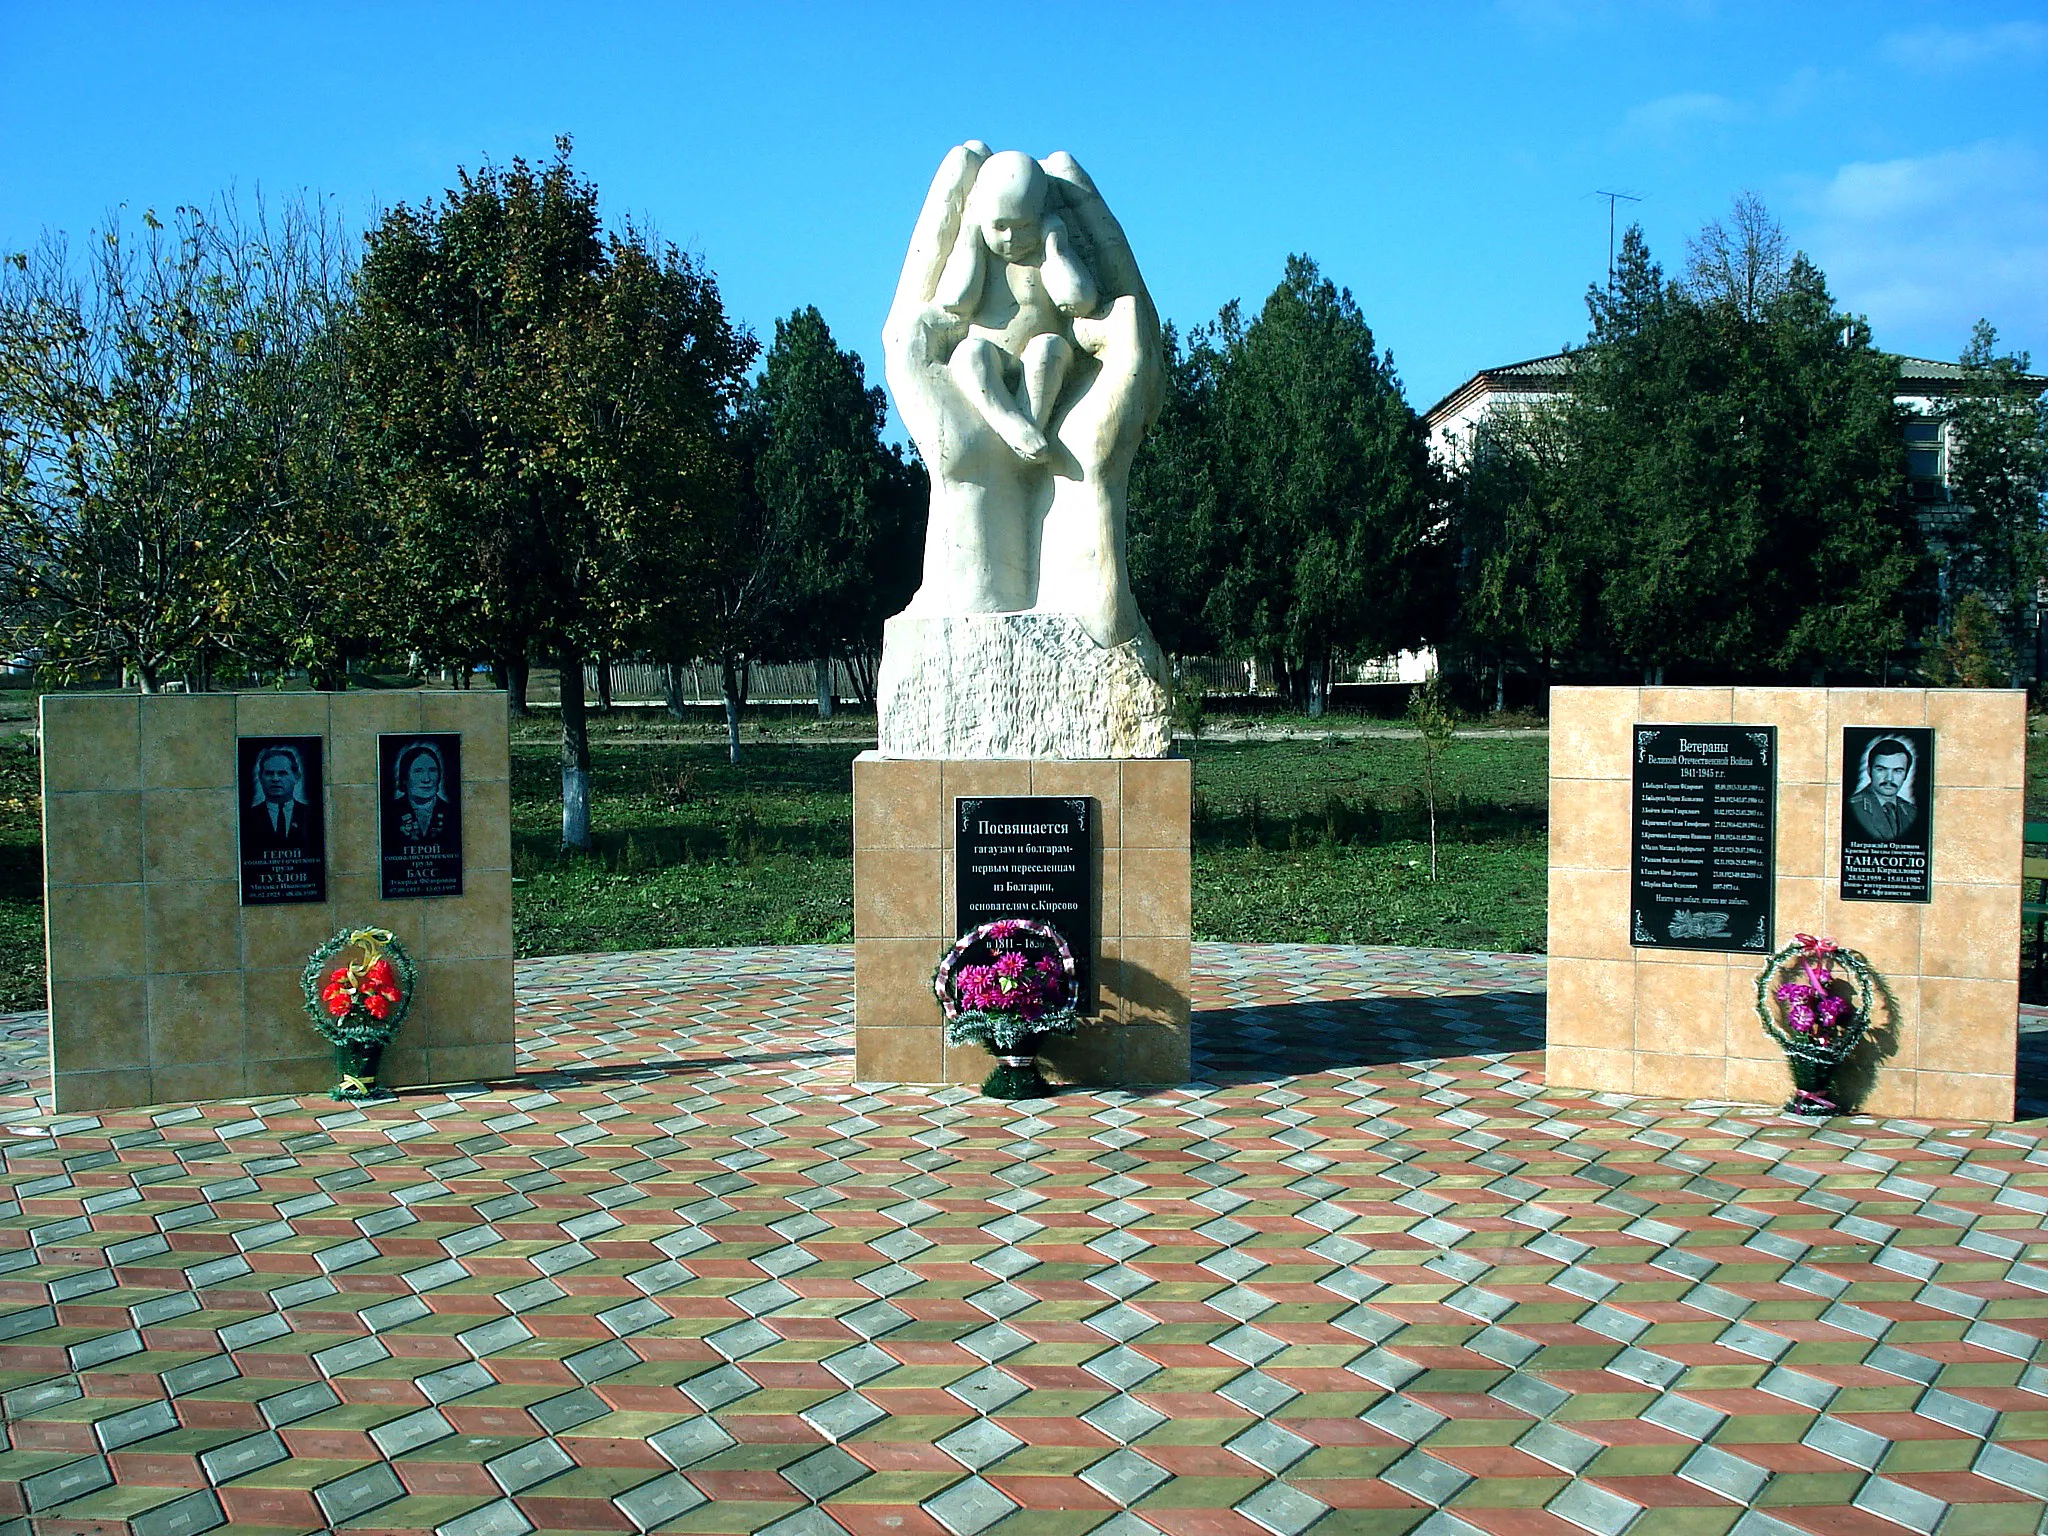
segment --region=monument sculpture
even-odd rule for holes
[[[899,411],[930,472],[932,489],[921,586],[907,608],[887,623],[879,680],[880,750],[884,757],[942,759],[1092,759],[1164,756],[1170,745],[1166,662],[1132,597],[1125,554],[1125,507],[1131,460],[1159,405],[1163,377],[1159,321],[1122,230],[1084,170],[1065,152],[1043,160],[970,141],[946,155],[921,210],[884,334],[886,374]]]
[[[1122,230],[1085,172],[1065,153],[1041,160],[970,141],[948,152],[924,202],[884,332],[886,373],[898,409],[930,472],[932,489],[920,588],[886,627],[878,685],[879,746],[854,761],[855,1074],[861,1082],[982,1082],[985,1092],[1042,1091],[1047,1084],[1184,1082],[1191,1066],[1191,763],[1172,755],[1166,663],[1132,596],[1125,551],[1126,490],[1133,457],[1161,402],[1163,362],[1159,321]],[[949,1000],[950,1024],[935,990],[934,965],[986,941],[959,975],[1021,959],[1044,967],[1048,934],[1072,983],[1072,1029],[1024,1029],[1053,1015]]]

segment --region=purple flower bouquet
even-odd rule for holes
[[[1078,1028],[1076,966],[1066,940],[1050,925],[1023,919],[1003,919],[975,928],[961,938],[943,958],[934,977],[934,989],[947,1018],[946,1039],[950,1044],[974,1044],[998,1058],[981,1091],[990,1098],[1015,1099],[1045,1096],[1050,1090],[1037,1068],[1037,1052],[1043,1039],[1071,1034]]]
[[[1864,956],[1829,939],[1801,933],[1769,958],[1757,980],[1757,1011],[1765,1029],[1785,1052],[1795,1088],[1784,1108],[1786,1113],[1832,1117],[1844,1108],[1836,1100],[1834,1078],[1843,1061],[1863,1039],[1869,1027],[1871,1001],[1882,987]]]

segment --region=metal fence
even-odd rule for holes
[[[814,704],[818,696],[814,663],[756,664],[750,670],[748,697],[749,704]],[[658,704],[667,702],[663,664],[641,661],[620,661],[609,664],[612,702],[620,704]],[[699,660],[677,666],[681,703],[692,705],[717,705],[723,703],[722,672],[718,662]],[[528,691],[529,702],[559,702],[558,673],[534,668]],[[833,661],[834,698],[844,701],[859,697],[855,682],[843,662]],[[597,665],[585,664],[585,697],[594,704],[600,693]]]
[[[1279,692],[1271,665],[1265,661],[1207,656],[1177,656],[1170,659],[1176,677],[1198,680],[1211,697],[1273,697]],[[754,664],[747,696],[750,704],[783,705],[816,703],[817,691],[814,663]],[[611,697],[618,704],[657,704],[667,702],[663,665],[642,660],[610,663]],[[682,703],[693,705],[723,704],[721,670],[717,661],[697,660],[677,667]],[[1402,657],[1333,664],[1332,685],[1396,683],[1402,681]],[[558,702],[557,673],[535,668],[529,688],[529,699],[537,703]],[[842,702],[858,698],[859,691],[844,662],[832,662],[834,697]],[[585,697],[594,703],[600,694],[597,665],[585,665]]]

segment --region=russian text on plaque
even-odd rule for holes
[[[1772,949],[1774,874],[1776,728],[1771,726],[1638,724],[1634,727],[1630,939],[1631,946],[1766,953]]]
[[[1089,797],[1007,796],[962,798],[955,801],[955,861],[956,935],[1001,918],[1028,918],[1056,927],[1074,954],[1077,970],[1079,1012],[1094,1013],[1091,824],[1095,809]]]

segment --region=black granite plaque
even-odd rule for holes
[[[1755,725],[1635,725],[1630,941],[1633,946],[1762,953],[1772,951],[1776,727]]]
[[[326,878],[322,738],[318,736],[239,737],[236,742],[239,809],[240,904],[244,905],[326,902]]]
[[[1076,960],[1079,1012],[1094,1013],[1091,827],[1096,808],[1089,797],[1023,797],[958,798],[955,802],[956,935],[1001,918],[1025,918],[1048,923],[1064,937]]]
[[[1841,898],[1845,900],[1923,903],[1931,901],[1931,831],[1933,800],[1933,732],[1930,728],[1845,727],[1843,742]]]
[[[453,733],[379,735],[379,824],[381,855],[381,893],[384,899],[459,896],[463,889],[460,736]]]

